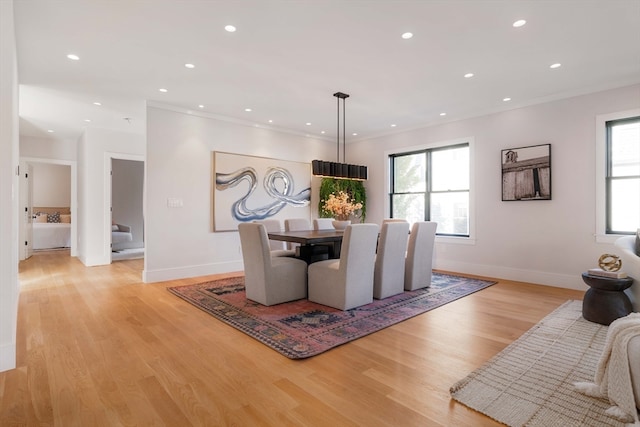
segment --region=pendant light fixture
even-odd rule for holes
[[[337,98],[337,162],[332,162],[317,160],[312,160],[312,169],[313,175],[325,177],[342,179],[363,180],[367,180],[367,167],[358,165],[346,164],[346,120],[345,101],[349,96],[347,93],[337,92],[332,95]],[[342,111],[343,115],[342,120],[343,146],[342,157],[342,163],[340,156],[340,100],[342,100]]]

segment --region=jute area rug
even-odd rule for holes
[[[213,316],[247,334],[291,359],[307,358],[392,325],[440,306],[490,286],[495,282],[438,273],[433,273],[431,287],[419,290],[406,292],[353,309],[342,311],[311,302],[305,299],[268,307],[246,299],[243,276],[224,279],[199,284],[168,288],[169,291]]]
[[[610,406],[607,401],[586,396],[575,391],[573,383],[583,381],[593,382],[597,364],[606,341],[607,327],[584,320],[581,315],[582,301],[567,301],[530,330],[483,366],[451,387],[451,397],[465,405],[509,426],[560,426],[565,427],[576,426],[623,426],[625,425],[604,413]]]

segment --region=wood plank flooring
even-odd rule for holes
[[[43,252],[20,264],[21,293],[19,303],[17,368],[0,374],[0,426],[427,426],[494,426],[501,425],[449,398],[449,387],[492,357],[567,299],[581,299],[584,292],[506,281],[396,325],[307,360],[292,361],[166,291],[167,286],[196,283],[222,275],[151,284],[140,283],[143,260],[121,261],[108,266],[86,268],[66,252]]]

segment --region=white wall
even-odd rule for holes
[[[110,244],[111,232],[111,215],[107,195],[110,183],[109,167],[112,156],[123,155],[131,155],[144,156],[145,150],[145,135],[126,133],[105,129],[87,128],[77,143],[78,179],[78,258],[87,266],[103,265],[111,262]]]
[[[86,239],[80,238],[82,231],[87,227],[85,218],[89,209],[87,203],[82,202],[83,195],[89,192],[89,182],[86,181],[89,176],[88,170],[84,165],[88,156],[87,152],[86,131],[79,138],[76,145],[77,149],[76,160],[77,158],[77,201],[76,214],[72,218],[72,223],[75,223],[78,235],[76,256],[86,265],[88,262],[79,255],[88,252]]]
[[[472,178],[475,189],[475,245],[437,243],[435,267],[447,270],[585,290],[580,273],[596,265],[601,253],[615,253],[613,245],[595,243],[595,115],[640,108],[640,85],[627,87],[440,125],[350,144],[348,148],[350,158],[360,164],[369,164],[367,221],[379,222],[389,214],[384,207],[388,189],[385,173],[388,152],[405,148],[470,137],[474,139],[475,155],[472,160],[475,174]],[[520,147],[551,143],[552,159],[552,201],[501,202],[501,149]]]
[[[18,107],[18,81],[13,12],[13,1],[0,1],[0,70],[0,153],[0,223],[0,371],[16,368],[16,340],[18,289],[18,182],[16,173],[18,164],[19,152]]]
[[[238,232],[212,232],[211,222],[212,208],[212,151],[220,151],[288,160],[309,162],[315,158],[333,158],[335,145],[329,142],[270,130],[221,121],[210,118],[170,111],[155,107],[148,107],[147,112],[146,210],[145,221],[145,240],[146,244],[144,280],[149,282],[241,270],[242,265]],[[178,198],[183,200],[183,208],[167,208],[167,198]]]
[[[27,136],[20,136],[20,155],[24,157],[59,160],[75,161],[77,156],[77,141],[67,140],[62,140],[51,138],[39,138]]]
[[[113,159],[112,164],[112,169],[113,173],[112,178],[112,220],[119,224],[127,225],[131,227],[133,241],[119,244],[123,248],[139,248],[144,247],[143,232],[143,204],[144,162],[120,159]]]
[[[69,207],[71,203],[71,166],[40,163],[32,163],[32,187],[33,185],[32,200],[33,206],[42,207]]]

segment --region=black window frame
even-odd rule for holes
[[[636,233],[635,231],[628,231],[612,230],[612,200],[611,188],[614,180],[636,179],[640,179],[640,175],[636,175],[620,176],[616,177],[612,176],[612,171],[613,167],[612,162],[612,128],[617,125],[636,122],[640,123],[640,116],[634,116],[611,120],[605,122],[606,136],[605,148],[606,152],[605,157],[606,161],[605,174],[605,198],[606,202],[605,213],[605,234],[609,235],[632,235]]]
[[[470,211],[470,182],[466,190],[442,190],[436,191],[432,190],[431,161],[432,161],[431,155],[433,152],[451,150],[465,147],[470,151],[470,142],[464,142],[455,144],[398,153],[389,154],[390,179],[389,192],[389,216],[393,219],[393,197],[396,195],[419,194],[423,194],[424,200],[424,208],[425,216],[424,221],[429,221],[431,213],[431,194],[467,193],[469,197],[468,204]],[[415,192],[395,192],[395,159],[400,157],[409,156],[423,153],[426,157],[426,176],[425,191]],[[470,224],[469,222],[466,234],[442,233],[437,232],[436,235],[446,237],[457,237],[470,238]],[[470,221],[471,212],[466,212]]]

